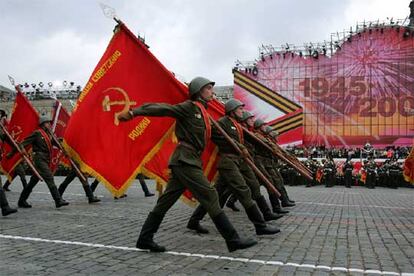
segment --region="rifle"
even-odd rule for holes
[[[282,149],[276,144],[272,143],[273,148],[270,146],[260,138],[242,126],[243,130],[259,144],[264,147],[293,168],[297,171],[302,175],[310,180],[314,180],[310,171],[309,173],[309,169],[304,166],[300,161],[295,158],[295,160],[292,160],[292,157],[286,152]]]
[[[44,180],[37,170],[34,166],[32,162],[29,157],[25,154],[18,144],[7,130],[3,124],[4,123],[0,122],[0,126],[2,130],[5,134],[9,140],[12,144],[22,156],[28,165],[35,175],[40,181],[44,182]]]
[[[56,136],[51,131],[48,127],[47,129],[47,133],[48,132],[52,139],[58,147],[68,158],[70,162],[76,173],[80,179],[82,183],[85,183],[87,180],[83,173],[80,170],[76,163],[70,158]]]
[[[269,191],[276,195],[276,196],[280,197],[281,195],[279,192],[273,185],[266,177],[256,166],[252,160],[249,157],[245,156],[240,148],[234,141],[220,126],[209,114],[209,118],[212,123],[225,138],[232,146],[244,159],[247,163],[253,170],[256,174],[265,184]]]

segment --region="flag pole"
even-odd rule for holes
[[[0,122],[0,127],[2,130],[6,135],[8,139],[12,144],[18,151],[22,156],[28,165],[36,176],[40,181],[44,182],[44,180],[37,170],[34,166],[30,159],[23,151],[7,130],[5,126],[4,126],[2,122]]]
[[[78,166],[67,153],[63,147],[58,139],[50,129],[48,128],[47,130],[50,135],[51,135],[52,139],[58,147],[68,158],[70,162],[76,173],[82,182],[85,183],[87,180],[85,176],[81,171]]]
[[[254,134],[248,130],[244,127],[243,126],[243,130],[258,143],[270,151],[275,155],[281,159],[292,167],[296,170],[302,175],[310,180],[313,180],[313,178],[308,170],[308,168],[304,169],[302,163],[299,162],[295,160],[295,161],[290,158],[288,154],[281,149],[276,143],[272,143],[273,148]]]

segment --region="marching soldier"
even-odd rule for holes
[[[377,166],[372,156],[369,156],[367,161],[365,165],[364,164],[364,168],[366,171],[366,184],[367,188],[371,189],[375,189],[376,175]]]
[[[401,177],[401,167],[400,167],[396,158],[393,158],[388,168],[389,170],[389,180],[390,180],[388,184],[391,187],[389,188],[397,189],[398,187],[399,181]]]
[[[64,180],[59,186],[58,190],[61,197],[62,197],[68,185],[78,176],[75,169],[73,167],[69,172]],[[87,177],[85,175],[86,181],[83,181],[80,177],[79,179],[81,182],[83,188],[90,204],[102,201],[99,199],[94,195],[92,190],[87,181]]]
[[[336,166],[332,156],[328,156],[328,160],[324,163],[323,172],[324,170],[325,187],[333,187],[335,184]]]
[[[277,212],[279,204],[279,199],[281,202],[281,207],[292,207],[296,205],[289,200],[286,189],[283,186],[282,180],[283,180],[282,176],[274,171],[273,153],[266,148],[262,146],[257,146],[256,149],[255,162],[263,174],[268,177],[274,185],[276,189],[280,192],[281,196],[280,198],[275,197],[275,196],[269,192],[271,204]],[[264,121],[260,119],[256,119],[254,123],[254,127],[256,134],[263,140],[267,139],[263,136],[271,132],[266,127]]]
[[[31,144],[32,146],[34,164],[39,173],[44,179],[55,202],[56,209],[69,204],[69,203],[62,199],[54,182],[54,178],[50,168],[52,151],[52,144],[54,143],[49,133],[50,125],[50,120],[44,116],[39,119],[39,128],[23,140],[20,145],[23,151],[25,151],[25,147]],[[32,206],[26,201],[30,195],[33,189],[39,181],[38,177],[36,175],[32,175],[28,184],[22,191],[17,205],[22,208],[31,208]],[[14,148],[8,155],[9,159],[18,150]]]
[[[236,151],[224,138],[223,136],[217,133],[213,133],[213,140],[219,148],[220,160],[217,167],[219,172],[219,177],[216,183],[216,188],[218,192],[220,205],[223,206],[232,192],[236,196],[243,206],[250,221],[254,224],[257,235],[277,234],[280,230],[274,227],[266,225],[266,221],[275,220],[282,216],[272,213],[265,199],[260,192],[260,184],[253,171],[243,158]],[[231,99],[225,103],[225,115],[217,121],[223,129],[240,147],[246,151],[245,140],[242,127],[238,122],[242,117],[244,104],[236,99]],[[195,230],[200,233],[207,233],[207,230],[198,223],[202,220],[206,213],[204,206],[198,206],[191,217],[187,226],[190,229]]]
[[[8,202],[7,199],[4,189],[2,188],[1,177],[0,178],[0,207],[2,212],[2,216],[6,216],[11,214],[17,212],[17,209],[14,209],[10,207]],[[7,136],[3,132],[1,128],[0,130],[0,144],[1,144],[6,141],[7,141]],[[6,118],[6,114],[4,110],[0,110],[1,113],[0,118],[2,125]],[[0,161],[1,161],[3,153],[2,152],[2,147],[0,147]]]
[[[21,180],[23,187],[24,188],[27,184],[27,182],[25,176],[25,171],[24,162],[22,161],[14,168],[13,177],[19,176]],[[4,110],[0,110],[0,116],[3,125],[5,126],[7,123],[7,114]],[[11,183],[11,182],[7,179],[3,187],[4,191],[10,191],[9,187]],[[6,135],[2,134],[3,138],[5,138],[5,136]]]
[[[351,158],[348,158],[343,166],[343,170],[345,185],[346,188],[351,188],[352,182],[352,177],[353,167],[354,169],[352,162],[351,163]]]
[[[147,104],[125,113],[120,114],[118,118],[122,121],[130,120],[136,116],[168,116],[176,119],[175,133],[179,142],[170,159],[169,166],[171,170],[171,176],[164,192],[159,198],[156,205],[149,214],[141,230],[136,246],[141,249],[148,249],[154,252],[163,252],[167,249],[154,242],[153,237],[157,231],[166,213],[179,198],[186,188],[191,191],[193,195],[207,211],[218,230],[225,240],[229,252],[250,247],[257,244],[257,240],[240,238],[236,230],[220,207],[217,191],[208,181],[203,173],[201,155],[211,135],[211,127],[207,110],[207,103],[212,99],[214,82],[202,77],[197,77],[190,82],[189,87],[190,100],[174,105],[158,103]]]

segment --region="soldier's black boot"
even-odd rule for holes
[[[166,248],[163,246],[161,246],[154,242],[153,239],[154,234],[156,233],[163,219],[163,217],[153,212],[150,212],[143,226],[142,227],[139,237],[136,244],[136,247],[140,249],[147,249],[151,251],[152,252],[165,252]]]
[[[247,209],[246,208],[246,213],[250,221],[254,224],[257,236],[258,235],[269,235],[276,234],[280,232],[280,229],[277,228],[273,226],[267,225],[263,216],[256,204],[253,204],[252,206]]]
[[[83,184],[82,185],[86,195],[88,198],[88,200],[89,204],[96,203],[96,202],[100,202],[101,200],[96,197],[93,193],[90,187],[87,183]]]
[[[99,183],[100,182],[96,179],[95,179],[90,186],[90,187],[93,193],[94,192],[95,192],[96,189]]]
[[[144,193],[145,197],[150,197],[155,195],[156,194],[152,193],[149,191],[147,186],[144,180],[140,181],[141,186]]]
[[[17,209],[14,209],[9,206],[4,190],[0,188],[0,207],[2,212],[2,216],[6,216],[13,213],[17,212]]]
[[[286,195],[287,198],[289,202],[294,203],[295,203],[295,201],[290,199],[286,189],[284,185],[281,185],[281,187],[283,191]]]
[[[273,193],[269,193],[269,199],[272,207],[273,213],[281,214],[285,214],[289,213],[289,211],[282,208],[278,197],[274,194]]]
[[[53,186],[49,187],[50,192],[55,202],[55,204],[56,208],[60,208],[60,207],[69,205],[69,202],[68,202],[63,199],[62,198],[56,186]]]
[[[281,202],[282,207],[291,207],[295,206],[295,203],[290,202],[288,198],[286,190],[282,189],[281,188],[280,194],[281,192],[281,198],[280,196]]]
[[[27,184],[27,180],[26,180],[25,176],[23,176],[20,178],[22,183],[23,189],[26,188]]]
[[[27,200],[37,182],[36,178],[32,177],[28,184],[23,190],[20,195],[18,202],[18,207],[23,208],[32,208],[32,207],[28,202],[27,204]]]
[[[235,204],[237,200],[237,198],[233,193],[228,200],[226,204],[226,206],[236,212],[239,212],[240,210]]]
[[[3,186],[3,190],[6,191],[10,191],[9,187],[11,183],[10,182],[8,179]]]
[[[208,234],[209,232],[207,229],[200,225],[200,221],[203,219],[207,212],[206,211],[200,204],[195,210],[192,215],[187,225],[187,228],[191,230],[195,230],[197,233],[204,234]]]
[[[240,238],[237,232],[231,223],[228,219],[224,212],[222,212],[213,218],[212,219],[216,227],[226,242],[227,247],[230,252],[241,249],[245,249],[257,244],[257,241],[251,238]]]
[[[260,210],[263,215],[265,221],[268,221],[280,219],[284,215],[273,213],[269,207],[264,196],[260,196],[260,197],[256,199],[257,206],[258,206]]]

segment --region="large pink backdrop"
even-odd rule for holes
[[[414,107],[414,44],[413,34],[405,35],[405,27],[387,27],[370,28],[354,34],[346,41],[335,47],[333,56],[329,57],[319,53],[318,58],[300,56],[296,53],[284,52],[276,52],[259,60],[256,65],[257,70],[246,72],[246,76],[251,78],[299,105],[303,108],[304,118],[303,124],[304,128],[302,140],[305,145],[324,144],[331,146],[363,145],[367,140],[378,146],[391,145],[411,145],[414,126],[414,117],[406,112]],[[282,114],[235,84],[235,97],[247,101],[247,105],[260,116],[268,120],[273,120]]]

